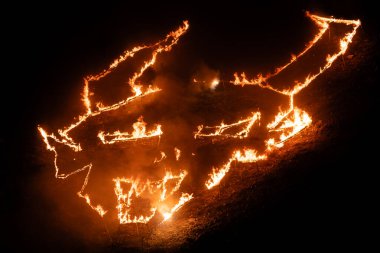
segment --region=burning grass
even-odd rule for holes
[[[81,172],[86,172],[85,180],[78,194],[94,210],[101,216],[114,215],[123,226],[109,232],[113,247],[147,248],[152,249],[181,247],[191,240],[198,240],[202,234],[221,224],[227,216],[232,217],[240,212],[233,209],[244,207],[246,201],[251,205],[259,205],[261,188],[287,163],[324,140],[323,132],[327,123],[312,123],[312,117],[318,119],[318,112],[307,106],[308,99],[299,99],[298,94],[304,89],[310,94],[310,84],[320,75],[328,70],[337,59],[345,53],[361,21],[326,18],[307,14],[319,27],[319,32],[302,51],[272,73],[249,80],[245,74],[235,75],[234,81],[223,81],[213,78],[211,93],[195,96],[196,100],[185,100],[182,110],[160,111],[161,103],[153,114],[148,105],[142,104],[140,108],[126,112],[124,106],[146,97],[155,96],[151,102],[158,102],[160,95],[170,97],[170,93],[154,84],[142,85],[138,82],[145,72],[155,64],[158,54],[170,51],[189,27],[187,21],[177,30],[170,33],[162,40],[149,46],[140,46],[127,51],[104,71],[97,75],[85,77],[82,101],[86,109],[86,113],[77,117],[74,123],[54,133],[48,133],[43,127],[38,127],[47,149],[53,152],[56,178],[64,179]],[[128,98],[107,106],[91,102],[90,82],[99,80],[108,75],[128,58],[146,48],[152,51],[150,57],[128,81],[132,94]],[[290,88],[282,89],[275,87],[270,81],[290,69],[315,47],[321,47],[327,43],[326,30],[337,25],[350,27],[334,38],[336,46],[323,51],[322,65],[290,82]],[[91,178],[95,177],[93,190],[106,174],[93,175],[94,168],[118,168],[108,175],[113,179],[117,205],[104,207],[98,203],[100,198],[90,199],[87,186]],[[103,131],[107,117],[102,114],[114,113],[120,109],[125,110],[116,117],[130,116],[137,111],[142,115],[154,118],[151,128],[147,130],[147,123],[140,116],[129,131]],[[85,150],[97,152],[102,144],[107,144],[103,155],[88,154],[86,158],[90,162],[68,173],[61,172],[60,167],[68,161],[59,161],[60,145],[74,153],[79,153]],[[96,145],[87,144],[88,138],[81,143],[74,130],[83,131],[84,122],[90,124],[90,131],[97,133]],[[258,96],[246,96],[247,91],[263,91],[266,96],[264,100]],[[228,102],[221,103],[220,96],[227,96]],[[226,123],[217,124],[222,114]],[[148,151],[144,151],[143,141],[147,141]],[[197,132],[193,125],[200,122],[208,124],[198,125]],[[191,89],[186,86],[184,94],[195,95],[187,92]],[[107,159],[116,152],[118,158]],[[110,193],[101,196],[109,200]],[[277,99],[265,101],[270,96]],[[126,123],[120,123],[116,125],[125,127]],[[177,181],[170,187],[170,180]],[[255,107],[259,107],[259,111],[251,111]],[[186,126],[180,128],[178,122]],[[170,136],[165,140],[166,132]],[[134,239],[128,239],[131,234]]]

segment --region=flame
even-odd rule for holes
[[[114,178],[115,186],[114,190],[117,197],[118,203],[116,207],[118,211],[118,217],[120,224],[135,223],[147,223],[153,218],[157,211],[159,206],[165,202],[168,198],[178,191],[181,184],[187,174],[187,171],[181,171],[179,175],[174,175],[168,170],[162,180],[154,181],[148,181],[142,182],[138,179],[130,178]],[[150,209],[150,214],[137,216],[131,214],[131,210],[133,203],[133,198],[140,197],[143,193],[151,195],[160,192],[160,197],[154,201],[151,201],[152,206]],[[187,202],[192,199],[192,194],[182,193],[182,195],[178,201],[170,211],[162,214],[165,219],[166,220],[171,217],[173,213],[177,211],[182,206]],[[129,191],[125,193],[121,185],[122,183],[130,185]],[[175,185],[170,191],[168,188],[168,182],[175,180]]]
[[[88,182],[92,167],[92,163],[67,174],[61,174],[60,169],[57,164],[58,154],[55,147],[50,143],[50,139],[54,142],[62,144],[70,148],[76,152],[82,151],[80,143],[76,143],[70,136],[70,132],[90,118],[95,117],[105,112],[115,110],[147,95],[160,91],[160,89],[149,84],[146,89],[141,85],[135,84],[147,69],[155,64],[158,55],[163,52],[169,52],[172,48],[178,42],[180,37],[189,29],[189,22],[184,20],[183,25],[176,30],[171,32],[163,39],[152,45],[144,45],[135,47],[131,50],[127,50],[110,64],[108,68],[95,75],[90,75],[84,78],[84,85],[81,99],[85,108],[85,113],[77,117],[74,122],[68,126],[58,130],[59,138],[52,133],[48,134],[41,126],[38,126],[38,130],[48,150],[54,153],[55,178],[65,179],[74,174],[87,170],[87,174],[81,189],[78,193],[78,196],[84,198],[87,204],[101,216],[103,217],[106,212],[100,205],[95,206],[91,203],[90,196],[83,193]],[[128,83],[131,88],[132,95],[123,100],[109,106],[105,106],[101,103],[96,103],[96,108],[92,110],[90,86],[90,82],[99,80],[110,74],[121,63],[132,57],[138,52],[148,48],[154,50],[150,59],[144,63],[140,70],[133,74]],[[102,132],[97,133],[99,138],[103,144],[109,144],[122,141],[137,140],[137,139],[154,137],[162,135],[161,125],[157,125],[155,129],[146,133],[145,128],[146,124],[141,117],[133,126],[134,130],[132,134],[124,133],[117,131],[111,134]]]
[[[267,148],[269,151],[272,150],[273,146],[278,148],[283,146],[283,143],[287,140],[291,138],[309,125],[311,124],[312,120],[310,116],[306,112],[301,110],[295,107],[291,114],[292,115],[288,116],[291,113],[287,113],[288,117],[282,117],[283,112],[278,113],[281,117],[276,117],[275,121],[267,125],[269,131],[274,131],[281,132],[280,140],[276,142],[274,138],[270,138],[267,142]],[[280,126],[275,129],[274,128],[280,124]]]
[[[236,73],[234,74],[235,80],[230,82],[236,85],[257,85],[262,88],[269,89],[275,92],[292,97],[306,87],[318,76],[327,70],[337,58],[345,53],[349,45],[352,41],[352,39],[355,35],[358,28],[361,25],[360,20],[349,20],[330,18],[322,17],[315,15],[313,15],[306,11],[306,15],[316,24],[319,29],[319,31],[315,37],[309,42],[303,51],[296,55],[292,55],[290,61],[286,64],[280,67],[277,67],[275,71],[264,76],[260,73],[255,79],[248,80],[244,72],[240,76]],[[321,38],[329,28],[329,23],[340,23],[348,25],[353,26],[353,30],[345,35],[339,42],[340,46],[340,50],[331,56],[326,57],[326,64],[320,69],[318,73],[312,74],[307,77],[304,82],[298,82],[296,86],[292,89],[288,89],[280,90],[275,88],[268,83],[269,79],[277,75],[310,50]]]
[[[150,131],[146,132],[146,127],[147,123],[143,121],[143,117],[141,115],[138,119],[138,121],[133,124],[133,129],[134,129],[132,133],[116,131],[113,133],[105,133],[101,130],[98,134],[98,137],[104,145],[105,144],[113,144],[117,142],[122,142],[139,140],[140,139],[156,137],[160,137],[163,133],[161,129],[161,125],[156,125],[155,129],[154,129]]]
[[[181,150],[175,147],[174,150],[176,160],[177,162],[180,158],[181,154]]]
[[[181,196],[179,201],[178,202],[170,211],[171,212],[166,212],[162,214],[164,218],[164,222],[165,221],[171,218],[173,214],[181,208],[186,202],[190,201],[193,197],[193,195],[191,194],[186,193],[182,193],[182,196]]]
[[[306,14],[318,27],[319,31],[311,41],[306,46],[303,51],[296,55],[291,55],[290,61],[284,65],[276,68],[274,72],[265,75],[259,74],[254,78],[249,80],[244,72],[240,76],[236,73],[234,74],[235,80],[231,81],[232,84],[241,86],[248,85],[256,85],[262,88],[271,90],[275,92],[289,97],[289,109],[283,112],[280,110],[275,117],[274,121],[268,124],[267,128],[269,132],[282,133],[278,139],[272,137],[265,141],[267,148],[263,154],[258,156],[254,149],[252,155],[252,159],[242,159],[238,158],[239,151],[235,151],[227,162],[219,168],[213,168],[211,173],[205,184],[208,189],[218,185],[231,168],[231,163],[236,160],[240,162],[254,162],[267,159],[268,154],[276,148],[280,148],[284,146],[285,142],[297,134],[311,124],[312,120],[308,113],[298,108],[294,104],[294,96],[310,84],[315,79],[327,70],[338,57],[344,54],[356,33],[357,29],[361,25],[360,20],[348,20],[322,17],[305,12]],[[303,82],[296,81],[293,89],[285,89],[281,90],[271,86],[269,80],[280,73],[306,53],[317,43],[329,28],[331,23],[342,23],[353,27],[352,31],[347,33],[339,42],[340,47],[338,52],[332,55],[328,55],[324,66],[320,68],[318,72],[309,74]],[[237,134],[233,135],[223,134],[225,130],[233,126],[241,126],[242,123],[248,122],[252,122],[252,116],[228,125],[222,124],[218,126],[208,127],[199,126],[193,138],[202,137],[212,137],[219,136],[237,138],[246,138],[251,129],[247,127],[242,130],[243,135]],[[204,129],[216,129],[211,133],[204,133]]]
[[[266,160],[275,149],[280,148],[289,140],[312,123],[312,118],[307,112],[297,107],[294,102],[294,97],[320,75],[330,68],[337,58],[345,53],[357,30],[361,24],[359,20],[346,20],[316,16],[307,12],[306,14],[316,25],[319,31],[298,55],[292,54],[289,61],[266,75],[260,74],[253,78],[248,78],[244,72],[240,74],[235,73],[231,84],[240,86],[253,85],[289,97],[289,107],[284,111],[279,110],[273,121],[266,125],[269,136],[265,141],[266,149],[261,153],[252,148],[237,148],[223,165],[214,168],[205,183],[206,189],[211,189],[220,183],[233,166],[233,162],[250,163]],[[47,150],[54,154],[55,178],[64,179],[81,172],[87,172],[81,188],[77,195],[85,200],[90,207],[102,217],[108,212],[101,205],[93,204],[89,195],[85,191],[93,167],[92,162],[69,173],[62,173],[57,163],[58,157],[58,152],[54,143],[62,144],[75,152],[83,151],[81,144],[73,139],[70,132],[89,119],[110,111],[116,110],[136,100],[161,91],[161,89],[152,84],[142,84],[140,80],[146,71],[156,63],[158,57],[161,53],[171,51],[172,47],[177,44],[180,38],[189,29],[189,24],[186,20],[178,29],[167,34],[165,38],[153,44],[147,45],[141,45],[125,51],[106,68],[98,74],[86,76],[83,81],[84,85],[81,100],[84,106],[84,113],[75,118],[73,122],[67,126],[57,130],[56,134],[47,132],[42,126],[37,127]],[[154,181],[131,177],[119,177],[112,179],[115,184],[114,192],[117,198],[117,204],[116,208],[120,224],[133,223],[147,223],[158,213],[167,220],[186,203],[193,198],[193,194],[182,193],[177,201],[173,200],[178,194],[182,182],[188,173],[184,170],[176,175],[167,170],[162,179]],[[330,27],[330,23],[339,23],[354,27],[352,31],[347,33],[339,40],[339,50],[331,55],[327,55],[324,64],[317,72],[309,74],[304,80],[294,82],[292,88],[284,89],[278,89],[271,85],[271,78],[276,76],[309,51],[322,37]],[[91,100],[93,94],[90,89],[90,84],[103,78],[110,74],[122,63],[133,57],[137,53],[145,49],[153,50],[149,59],[129,78],[128,83],[132,95],[111,105],[105,105],[101,102],[95,102]],[[254,127],[260,124],[261,112],[257,110],[247,117],[228,124],[222,123],[216,126],[206,126],[200,125],[194,134],[194,138],[232,138],[241,139],[249,137]],[[161,138],[163,132],[160,123],[147,130],[147,125],[142,116],[132,126],[133,132],[126,132],[116,131],[112,133],[98,132],[98,138],[102,144],[113,144],[119,142],[135,141],[146,138]],[[139,198],[149,200],[150,207],[144,214],[134,214],[134,200]],[[206,84],[211,90],[215,90],[220,83],[219,78],[215,78],[210,81],[200,81],[194,78],[192,82]],[[175,147],[174,152],[176,162],[181,158],[181,150]],[[161,152],[161,158],[155,158],[153,163],[158,163],[166,159],[166,154]],[[168,182],[175,182],[174,186]]]
[[[203,125],[199,125],[198,127],[198,131],[194,133],[194,138],[210,137],[214,137],[218,136],[221,137],[240,138],[240,139],[248,137],[249,132],[256,122],[260,120],[260,116],[261,116],[260,112],[255,112],[249,117],[245,119],[240,120],[237,122],[229,124],[224,124],[223,121],[220,125],[216,126],[209,127],[209,126],[204,127]],[[236,128],[242,126],[245,125],[240,131],[234,134],[232,133],[229,134],[224,132],[232,128]],[[215,129],[213,132],[209,133],[204,133],[203,129],[211,129],[211,130]]]
[[[239,150],[235,150],[228,162],[224,164],[219,168],[214,168],[213,167],[212,172],[209,176],[210,177],[206,182],[205,184],[208,189],[210,189],[219,184],[220,182],[229,171],[231,168],[231,164],[235,161],[243,163],[247,163],[258,162],[256,161],[267,159],[267,157],[265,154],[261,155],[258,155],[256,150],[252,149],[244,149],[243,151]]]
[[[106,211],[105,211],[101,205],[93,206],[91,203],[91,202],[90,198],[88,194],[83,194],[79,192],[77,193],[79,197],[84,198],[87,204],[94,210],[102,217],[108,212]]]
[[[167,157],[165,153],[164,152],[160,152],[161,156],[158,160],[156,157],[153,163],[158,163],[165,159]]]

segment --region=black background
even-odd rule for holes
[[[304,11],[347,18],[358,18],[362,20],[364,33],[375,42],[379,35],[372,8],[361,1],[347,1],[333,3],[314,1],[299,3],[278,3],[270,1],[246,3],[235,1],[228,3],[142,3],[106,3],[74,4],[62,3],[17,5],[2,8],[10,17],[3,16],[3,61],[7,67],[3,69],[2,94],[2,113],[1,152],[5,157],[5,165],[1,169],[1,209],[5,226],[1,240],[3,247],[15,251],[19,249],[33,249],[39,252],[50,251],[96,251],[73,232],[54,223],[48,212],[54,212],[53,206],[30,191],[30,183],[41,173],[41,169],[34,160],[37,141],[37,125],[65,112],[65,104],[61,100],[77,93],[81,86],[81,78],[86,74],[97,72],[127,47],[141,41],[158,38],[187,18],[190,22],[192,32],[188,35],[197,56],[214,69],[227,70],[249,68],[252,58],[264,70],[270,69],[281,55],[287,57],[292,48],[305,40]],[[345,129],[346,141],[335,145],[336,153],[331,160],[315,159],[315,168],[324,167],[323,171],[328,173],[315,173],[306,177],[285,194],[267,205],[254,217],[248,217],[229,226],[213,232],[193,244],[190,249],[202,250],[219,244],[219,249],[254,248],[258,245],[270,248],[274,246],[300,248],[304,242],[308,245],[305,250],[326,246],[331,243],[338,248],[352,246],[366,247],[374,240],[367,230],[375,225],[372,206],[378,198],[372,198],[376,185],[373,174],[378,166],[374,163],[377,152],[367,146],[376,135],[377,125],[372,123],[369,115],[377,112],[375,108],[376,94],[368,89],[360,94],[360,101],[364,101],[363,116]],[[362,81],[374,84],[379,80],[377,66],[374,75]],[[333,170],[337,167],[344,167],[344,173],[340,170]],[[283,46],[275,46],[280,41]],[[376,61],[374,56],[369,61]]]

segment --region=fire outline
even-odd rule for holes
[[[289,108],[284,112],[279,112],[276,116],[274,121],[267,125],[268,131],[280,131],[285,128],[293,128],[289,135],[282,135],[279,141],[272,139],[267,140],[267,151],[263,154],[259,154],[253,149],[235,150],[228,161],[220,168],[212,168],[212,172],[205,184],[208,189],[218,185],[231,168],[232,161],[249,163],[267,159],[267,154],[276,148],[282,147],[286,141],[312,123],[311,119],[307,113],[294,106],[294,96],[330,67],[337,58],[344,54],[361,24],[360,20],[350,20],[322,17],[306,12],[306,16],[310,18],[319,28],[318,34],[307,44],[306,48],[297,55],[293,55],[288,63],[275,69],[275,71],[264,76],[260,73],[254,78],[249,80],[244,73],[234,74],[235,80],[228,82],[234,85],[255,85],[289,97]],[[84,194],[92,169],[92,163],[88,164],[81,168],[66,174],[60,173],[60,169],[57,164],[58,154],[55,147],[49,143],[49,139],[67,146],[77,153],[82,150],[80,143],[76,143],[69,135],[69,132],[90,118],[101,114],[105,112],[115,110],[132,102],[136,99],[160,91],[159,87],[148,86],[147,90],[142,90],[142,85],[135,84],[148,68],[154,65],[158,55],[162,52],[169,52],[179,39],[189,28],[189,21],[184,21],[182,26],[171,32],[162,40],[150,45],[137,46],[130,50],[126,50],[106,69],[96,75],[90,75],[84,78],[84,87],[82,95],[82,101],[86,109],[86,113],[78,116],[75,122],[69,126],[58,130],[59,138],[52,133],[48,134],[41,126],[36,126],[48,151],[54,152],[55,178],[60,179],[65,179],[80,172],[88,170],[81,189],[77,192],[78,196],[85,199],[86,203],[102,217],[108,212],[100,205],[93,205],[88,194]],[[298,82],[293,89],[283,90],[276,89],[267,81],[281,72],[312,48],[329,28],[330,23],[341,23],[354,26],[352,32],[346,34],[340,41],[340,51],[334,54],[327,56],[325,64],[318,73],[308,76],[303,83]],[[107,107],[97,102],[95,111],[91,109],[91,103],[89,85],[90,81],[97,81],[111,73],[121,63],[133,57],[135,53],[148,48],[154,48],[151,59],[145,62],[141,69],[130,78],[129,84],[134,95]],[[248,121],[248,126],[235,135],[225,136],[231,138],[245,138],[254,124],[260,120],[260,112],[253,112],[252,116],[234,123],[208,127],[199,126],[198,131],[194,133],[194,138],[204,138],[222,135],[224,130],[234,126],[245,125]],[[142,135],[116,132],[111,134],[100,131],[98,136],[103,144],[111,144],[117,141],[128,141],[140,138],[150,138],[162,135],[161,126],[157,125],[155,130],[150,130],[146,136],[145,127],[146,123],[142,121],[144,128]],[[172,209],[170,214],[164,215],[164,221],[180,208],[187,202],[193,198],[192,194],[182,193],[181,199]],[[210,135],[202,134],[202,130],[206,128],[215,128],[215,132]],[[105,136],[116,136],[109,142],[105,141]],[[133,220],[133,222],[148,222],[151,218],[142,220]],[[302,125],[297,127],[294,122],[298,120]],[[113,180],[120,183],[123,179],[118,178]],[[119,198],[117,191],[121,192],[115,185],[115,192]],[[186,176],[186,171],[179,174]]]

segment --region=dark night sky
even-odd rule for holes
[[[0,136],[1,153],[5,155],[5,166],[1,170],[1,178],[6,178],[1,185],[1,207],[6,225],[4,230],[6,245],[0,247],[15,249],[35,249],[39,252],[50,251],[57,246],[61,252],[92,249],[68,228],[59,228],[58,221],[48,215],[55,208],[44,200],[38,199],[38,193],[26,192],[28,185],[42,173],[36,161],[37,125],[65,112],[66,105],[61,99],[77,93],[81,87],[81,78],[86,74],[97,72],[129,46],[139,42],[158,38],[186,19],[190,21],[191,29],[181,43],[191,50],[194,57],[229,76],[234,70],[256,68],[264,71],[273,67],[273,63],[288,57],[293,48],[300,48],[309,34],[303,12],[307,10],[321,14],[362,19],[364,33],[375,40],[379,38],[375,17],[370,11],[370,7],[360,1],[346,1],[342,4],[314,1],[304,3],[282,4],[267,1],[263,4],[253,3],[249,5],[235,1],[230,4],[211,3],[163,4],[156,2],[153,6],[144,2],[140,6],[123,3],[111,3],[107,1],[102,4],[81,4],[55,3],[50,6],[29,4],[3,8],[11,13],[12,18],[6,20],[2,38],[6,44],[3,54],[11,57],[7,62],[11,71],[5,71],[2,102],[5,113],[2,124],[5,129]],[[368,167],[361,159],[352,158],[347,166],[344,157],[351,155],[348,145],[331,164],[347,167],[348,173],[344,175],[332,172],[328,180],[320,176],[296,187],[280,201],[269,206],[261,217],[263,222],[258,224],[258,231],[266,226],[283,233],[266,233],[272,240],[293,242],[305,235],[310,235],[311,248],[320,243],[326,243],[322,234],[315,233],[314,228],[325,230],[333,243],[335,234],[358,235],[363,231],[365,224],[371,224],[369,213],[371,194],[370,174],[377,166]],[[367,154],[362,141],[357,140],[359,133],[366,130],[369,122],[353,125],[348,129],[352,147],[360,146],[359,155]],[[200,249],[218,240],[211,236],[197,245]],[[338,200],[342,189],[351,186],[349,194],[354,194],[353,199],[345,196]],[[362,95],[362,100],[374,101],[374,93],[368,92]],[[330,206],[333,216],[319,210],[320,205]],[[298,231],[291,235],[286,232],[285,226],[293,226]],[[376,110],[368,105],[362,119]],[[10,106],[6,100],[15,97],[19,102]],[[232,244],[245,244],[242,240],[232,238]],[[244,225],[238,224],[233,229],[245,229]],[[332,226],[335,230],[331,231],[329,226],[336,222],[340,225]],[[223,241],[223,230],[218,235]],[[275,46],[280,40],[282,47]],[[340,216],[339,221],[335,220],[336,215]],[[375,82],[378,76],[369,81]],[[360,224],[358,229],[353,227]],[[254,58],[254,65],[250,65]],[[311,226],[304,226],[305,222]]]

